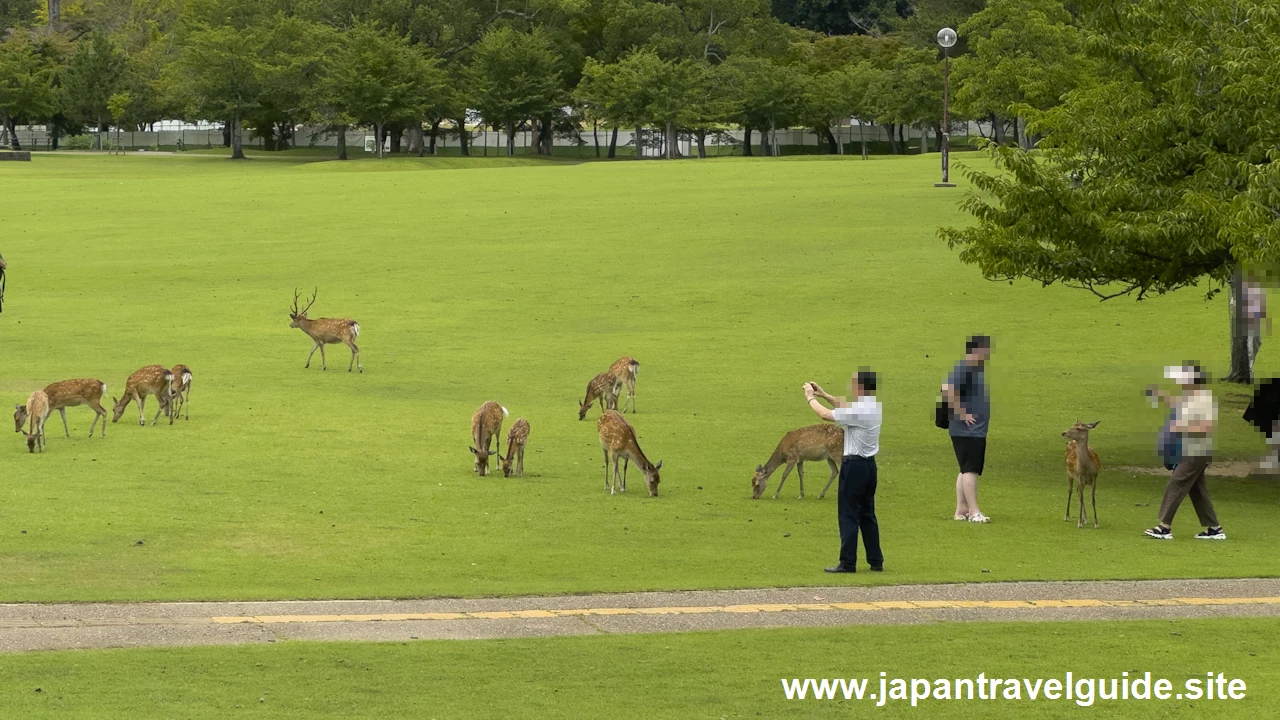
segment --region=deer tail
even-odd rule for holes
[[[506,407],[500,406],[502,411],[503,416],[505,417],[509,416],[509,413]]]
[[[352,321],[351,325],[351,329],[353,338],[358,336],[360,332],[360,327],[358,322]]]

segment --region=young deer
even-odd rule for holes
[[[114,404],[112,423],[117,422],[123,414],[130,402],[136,401],[139,412],[139,425],[146,426],[144,408],[146,395],[154,395],[160,405],[152,424],[156,424],[161,413],[168,409],[173,376],[170,370],[160,365],[149,365],[137,370],[127,379],[124,393],[119,399],[113,398]],[[174,422],[170,412],[170,425]]]
[[[500,446],[500,433],[504,418],[508,415],[507,409],[494,401],[487,401],[473,413],[471,424],[471,434],[474,446],[468,448],[475,457],[474,471],[482,477],[488,474],[488,460],[491,454],[501,457]],[[489,449],[491,439],[496,442],[497,448],[492,454]]]
[[[1099,528],[1096,510],[1096,478],[1101,467],[1100,457],[1088,444],[1089,431],[1098,425],[1100,421],[1089,424],[1083,424],[1077,419],[1074,425],[1061,435],[1068,440],[1065,458],[1068,477],[1068,495],[1065,520],[1070,521],[1071,498],[1073,491],[1078,488],[1080,505],[1078,527],[1083,527],[1086,520],[1084,492],[1086,487],[1090,487],[1094,529]]]
[[[627,407],[631,407],[631,412],[635,414],[635,390],[639,364],[633,357],[625,356],[612,363],[608,372],[623,383],[627,391],[627,400],[621,412],[626,412]]]
[[[786,464],[786,468],[772,498],[777,499],[784,483],[793,468],[798,472],[800,486],[799,499],[804,499],[804,476],[803,465],[805,461],[826,460],[831,470],[831,475],[818,499],[822,499],[839,472],[839,461],[842,456],[844,432],[840,426],[831,424],[819,424],[805,427],[786,433],[765,465],[758,465],[752,478],[753,499],[761,498],[766,489],[767,481],[780,465]]]
[[[170,410],[175,417],[186,407],[189,397],[192,379],[192,373],[190,368],[183,364],[178,364],[171,369],[172,381],[169,404]],[[186,412],[185,419],[189,420],[189,408]]]
[[[610,373],[602,373],[595,376],[587,386],[585,399],[580,402],[579,419],[583,420],[593,403],[599,399],[601,410],[616,410],[618,397],[624,381],[618,379]]]
[[[45,446],[45,439],[44,426],[50,411],[49,398],[45,392],[39,390],[32,393],[25,406],[25,413],[29,421],[29,429],[25,434],[26,441],[29,453],[34,453],[37,447],[42,453]]]
[[[635,432],[619,412],[607,409],[598,420],[598,433],[605,460],[605,489],[613,495],[619,487],[621,492],[626,493],[626,472],[629,461],[635,461],[644,474],[650,497],[657,497],[660,478],[658,473],[663,463],[651,464],[639,447]],[[618,459],[623,459],[622,476],[619,484]],[[609,467],[611,454],[613,466],[613,478],[610,482]]]
[[[352,354],[348,370],[351,371],[353,365],[362,373],[363,369],[359,359],[360,351],[355,343],[360,331],[360,325],[354,320],[338,318],[321,318],[312,320],[307,317],[307,312],[314,303],[318,293],[317,289],[305,308],[299,309],[298,304],[300,294],[295,290],[293,305],[290,311],[291,322],[289,327],[302,329],[315,343],[304,367],[308,368],[315,351],[319,349],[322,356],[322,370],[327,370],[324,345],[329,344],[343,343],[350,349]]]
[[[107,386],[98,379],[75,379],[57,382],[46,386],[43,391],[48,398],[51,410],[58,410],[62,419],[66,436],[70,438],[65,411],[67,407],[87,405],[95,411],[95,417],[89,432],[90,438],[99,420],[103,421],[101,431],[104,437],[107,413],[99,402],[107,391]],[[20,431],[27,418],[27,411],[25,405],[17,405],[14,415],[16,431]]]
[[[502,463],[504,477],[512,476],[513,457],[515,460],[515,474],[523,478],[523,461],[527,439],[530,431],[529,423],[523,418],[518,418],[513,424],[508,433],[508,452]]]

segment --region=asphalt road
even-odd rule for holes
[[[984,621],[1038,621],[1255,616],[1280,616],[1280,579],[1019,583],[802,588],[470,599],[86,604],[0,604],[0,652],[92,648],[243,644],[298,640],[323,641],[403,641],[415,639],[469,639],[625,633],[681,632],[748,628]]]

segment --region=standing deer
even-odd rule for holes
[[[25,408],[29,421],[29,430],[25,434],[26,441],[29,453],[34,453],[37,447],[42,453],[45,446],[45,436],[44,429],[46,420],[50,413],[49,398],[42,390],[36,390],[28,399]]]
[[[473,413],[471,424],[471,434],[474,446],[468,448],[475,457],[474,471],[483,477],[488,474],[488,460],[491,454],[501,458],[500,445],[500,434],[504,418],[508,415],[507,409],[494,401],[487,401]],[[489,449],[491,439],[496,442],[497,448],[492,454]]]
[[[519,477],[523,477],[523,461],[527,440],[530,430],[529,423],[523,418],[518,418],[513,424],[508,433],[508,452],[502,464],[504,477],[510,477],[512,473],[513,458],[515,458],[515,472]]]
[[[321,318],[312,320],[307,317],[307,312],[314,303],[318,292],[318,287],[305,308],[298,309],[300,294],[295,290],[293,305],[290,311],[291,322],[289,327],[302,329],[315,343],[303,368],[308,368],[315,351],[319,349],[322,356],[322,370],[327,370],[324,345],[329,344],[343,343],[350,349],[352,354],[348,370],[351,371],[353,365],[362,373],[363,371],[359,356],[361,352],[355,343],[360,331],[360,325],[354,320],[341,318]]]
[[[627,407],[631,407],[631,412],[635,414],[635,390],[639,364],[633,357],[625,356],[612,363],[608,372],[623,383],[627,392],[627,399],[622,411],[626,411]]]
[[[173,380],[170,392],[170,400],[169,404],[170,410],[175,416],[185,408],[188,402],[192,379],[192,373],[190,368],[184,364],[177,364],[171,370]],[[189,408],[186,412],[185,419],[189,420]]]
[[[146,425],[144,412],[145,398],[149,395],[154,395],[160,405],[152,424],[156,424],[161,413],[169,408],[173,375],[169,369],[160,365],[151,365],[142,367],[127,378],[124,394],[119,399],[113,398],[114,404],[112,423],[117,422],[123,414],[130,402],[136,401],[140,417],[139,422],[142,427]],[[170,425],[174,422],[170,412]]]
[[[57,410],[63,420],[66,437],[70,438],[65,409],[74,406],[87,405],[95,411],[95,417],[89,432],[90,438],[99,420],[102,422],[101,431],[104,438],[107,413],[99,402],[107,391],[106,384],[96,379],[76,379],[56,382],[45,387],[43,391],[48,398],[51,410]],[[20,431],[27,418],[27,411],[25,405],[17,405],[14,415],[16,431]]]
[[[786,468],[772,498],[777,499],[785,481],[794,467],[798,474],[800,486],[799,498],[804,499],[804,476],[803,465],[805,461],[826,460],[831,470],[831,475],[818,499],[822,499],[839,472],[839,464],[843,450],[844,432],[840,426],[831,424],[819,424],[805,427],[786,433],[765,465],[758,465],[752,478],[753,499],[759,499],[765,491],[768,479],[780,465],[786,464]]]
[[[605,489],[613,495],[619,487],[622,493],[626,493],[626,470],[629,461],[635,461],[644,474],[650,497],[657,497],[660,478],[658,473],[663,463],[651,464],[639,447],[635,432],[619,412],[607,409],[598,420],[598,433],[605,460]],[[624,460],[620,483],[619,484],[618,459]],[[613,477],[611,482],[609,472],[609,463],[612,455]]]
[[[1065,458],[1069,483],[1065,522],[1070,520],[1071,497],[1074,489],[1078,489],[1080,507],[1077,527],[1083,527],[1086,520],[1084,492],[1086,487],[1090,487],[1094,529],[1099,528],[1096,510],[1096,478],[1101,467],[1100,457],[1088,444],[1089,431],[1098,425],[1100,421],[1089,424],[1083,424],[1077,419],[1074,425],[1061,434],[1068,441]]]
[[[585,399],[580,402],[579,419],[583,421],[593,402],[599,400],[602,410],[617,410],[617,403],[619,394],[623,385],[623,381],[618,379],[609,372],[596,375],[587,386]]]

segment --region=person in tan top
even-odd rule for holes
[[[1146,535],[1154,539],[1171,540],[1173,536],[1171,528],[1173,519],[1182,501],[1189,496],[1204,531],[1196,535],[1196,539],[1225,540],[1226,536],[1218,520],[1207,490],[1205,475],[1212,453],[1212,434],[1216,427],[1217,405],[1209,388],[1207,376],[1196,363],[1188,363],[1182,366],[1166,367],[1165,376],[1179,385],[1182,394],[1175,396],[1166,395],[1153,385],[1147,393],[1175,411],[1174,419],[1170,427],[1171,431],[1180,434],[1182,439],[1182,457],[1172,472],[1159,511],[1157,525],[1145,531]]]

